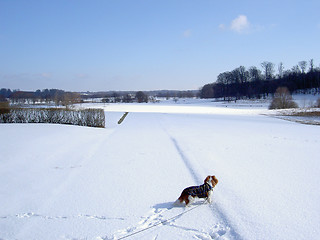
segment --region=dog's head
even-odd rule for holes
[[[209,184],[213,187],[215,187],[216,184],[217,186],[218,180],[215,176],[207,176],[205,180],[204,179],[204,183],[208,183]]]

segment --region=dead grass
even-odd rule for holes
[[[288,116],[295,116],[310,117],[320,117],[320,111],[301,111],[299,112],[294,112],[291,114],[285,115]]]
[[[296,108],[294,109],[290,109],[274,110],[267,114],[265,115],[285,120],[295,122],[303,124],[316,125],[320,126],[320,108]]]

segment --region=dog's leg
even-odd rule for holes
[[[212,202],[212,198],[213,192],[211,189],[208,193],[208,195],[207,200],[210,205]]]
[[[195,200],[195,198],[190,195],[189,195],[187,199],[185,200],[186,204],[186,207],[189,207]]]

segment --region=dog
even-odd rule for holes
[[[212,200],[211,197],[213,192],[213,188],[217,185],[218,181],[218,179],[214,176],[207,176],[204,181],[204,184],[203,184],[199,186],[192,186],[184,189],[181,194],[179,198],[177,199],[176,204],[185,202],[185,203],[187,207],[191,201],[192,203],[195,198],[206,198],[210,204]]]

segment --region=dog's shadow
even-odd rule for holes
[[[167,209],[169,210],[175,208],[186,208],[186,205],[184,203],[180,203],[176,201],[171,201],[169,202],[159,203],[154,205],[153,208],[155,208],[157,210],[163,209]],[[189,207],[201,205],[205,202],[202,201],[195,201],[197,202],[193,202]]]
[[[176,202],[165,202],[163,203],[159,203],[154,205],[153,208],[158,209],[156,210],[161,209],[167,209],[178,208],[185,207],[181,204],[177,204]]]

